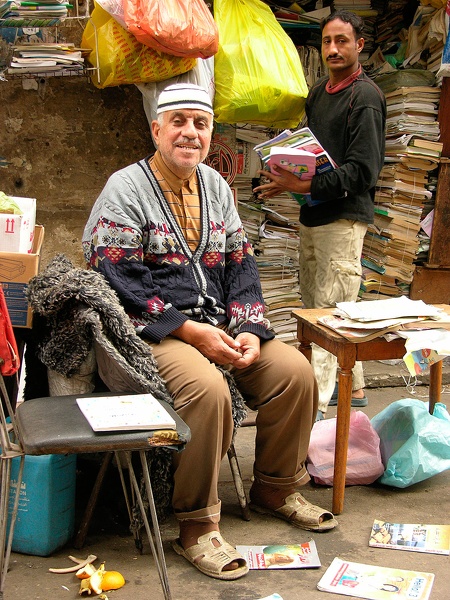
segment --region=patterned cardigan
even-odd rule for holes
[[[264,340],[274,337],[264,316],[264,302],[256,262],[235,206],[230,188],[217,171],[203,164],[197,166],[202,225],[199,245],[195,251],[191,251],[146,160],[142,160],[114,173],[109,179],[93,207],[83,235],[83,248],[86,260],[93,269],[103,274],[117,294],[140,335],[153,342],[158,342],[189,319],[214,324],[226,324],[230,334],[234,336],[243,331],[252,332]]]

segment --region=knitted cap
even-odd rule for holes
[[[199,86],[187,83],[178,83],[167,87],[159,94],[157,109],[157,115],[163,112],[171,110],[186,109],[185,108],[202,110],[214,115],[211,99],[206,90]]]

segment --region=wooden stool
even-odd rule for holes
[[[360,342],[348,339],[333,330],[322,325],[317,321],[318,317],[334,314],[334,309],[302,309],[293,311],[293,315],[297,320],[297,334],[300,345],[300,351],[311,361],[311,343],[315,343],[336,356],[339,368],[335,458],[334,471],[332,512],[337,515],[343,512],[344,505],[345,481],[350,422],[352,383],[352,369],[356,361],[382,360],[402,358],[405,354],[405,339],[398,338],[388,341],[382,337]],[[430,366],[429,410],[432,414],[436,402],[440,402],[442,381],[442,360]],[[446,311],[450,315],[450,305],[436,305]]]

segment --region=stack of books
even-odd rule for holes
[[[440,133],[438,119],[438,108],[440,97],[440,88],[432,86],[413,86],[411,87],[402,87],[392,92],[386,93],[387,112],[386,131],[388,137],[405,133],[419,135],[423,138],[438,141]]]
[[[299,243],[298,228],[299,208],[297,202],[285,195],[273,198],[263,205],[256,202],[239,202],[238,210],[248,237],[254,247],[256,261],[260,277],[264,301],[267,308],[266,316],[270,321],[277,338],[291,345],[297,345],[296,322],[292,315],[292,310],[302,306],[299,285],[299,274],[298,249]]]
[[[49,73],[56,75],[78,74],[83,72],[85,65],[85,60],[84,55],[88,52],[76,47],[71,43],[57,44],[59,43],[49,43],[45,44],[31,44],[14,46],[11,62],[7,70],[7,75],[18,76],[26,74],[41,75],[46,75]]]
[[[433,208],[434,192],[430,183],[433,171],[438,167],[443,147],[439,141],[440,129],[438,119],[440,88],[426,85],[399,88],[391,92],[385,93],[387,106],[387,132],[385,162],[378,179],[375,197],[375,211],[374,224],[369,226],[364,240],[362,257],[363,277],[359,296],[363,299],[379,299],[383,297],[407,295],[413,278],[417,257],[421,251],[422,223],[425,207],[427,214]]]
[[[68,15],[68,10],[74,7],[73,5],[63,0],[7,0],[4,2],[0,2],[0,26],[5,27],[19,27],[23,26],[34,27],[45,27],[55,25],[64,20]]]

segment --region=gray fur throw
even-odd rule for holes
[[[54,257],[44,270],[30,281],[27,290],[27,296],[33,311],[39,338],[35,342],[39,359],[48,368],[67,377],[77,374],[96,343],[100,344],[128,374],[142,392],[149,392],[173,406],[172,400],[159,373],[150,346],[137,335],[131,322],[114,291],[102,275],[92,270],[76,268],[65,255],[61,254]],[[160,517],[169,511],[172,486],[171,459],[171,450],[160,448],[148,452],[153,490]],[[230,374],[221,368],[228,382],[233,400],[233,416],[236,429],[246,416],[245,403]]]

